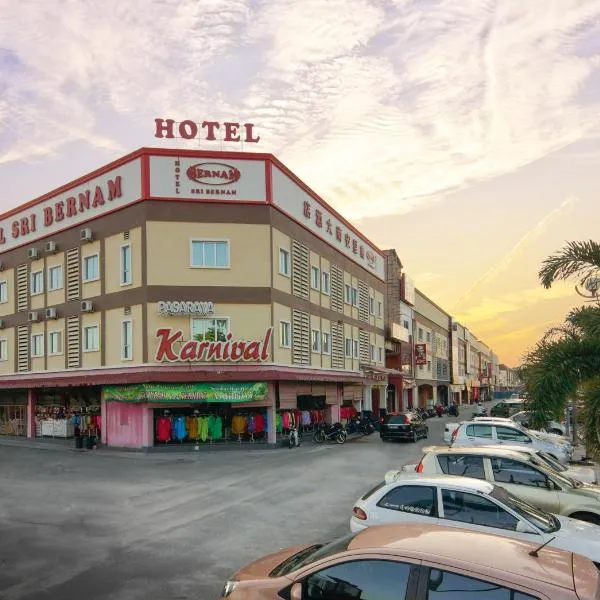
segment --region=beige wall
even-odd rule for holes
[[[66,367],[65,348],[66,344],[65,329],[65,319],[57,319],[55,320],[49,320],[45,322],[46,327],[45,344],[45,348],[47,359],[47,368],[49,371],[56,370],[64,370]],[[58,354],[50,355],[49,334],[54,331],[60,331],[62,339],[62,351]]]
[[[102,257],[100,251],[100,241],[95,241],[81,245],[81,263],[80,263],[82,287],[82,299],[86,299],[95,297],[101,295],[101,278],[105,275],[102,271]],[[98,253],[99,259],[99,279],[95,281],[85,282],[83,281],[84,275],[84,258]]]
[[[239,340],[263,340],[267,329],[271,326],[271,310],[270,305],[247,304],[216,304],[215,309],[215,315],[206,318],[229,318],[229,325],[230,331],[233,335],[232,341]],[[161,328],[169,328],[183,331],[183,339],[189,340],[191,335],[191,318],[187,316],[165,316],[159,314],[155,303],[148,303],[148,326],[149,362],[154,361],[157,346],[156,329]],[[273,347],[279,343],[278,321],[269,348],[270,360],[272,360]]]
[[[65,256],[64,252],[57,252],[56,254],[48,256],[46,260],[45,280],[46,298],[46,306],[51,307],[65,302],[65,285],[66,273]],[[57,265],[62,265],[62,287],[53,291],[49,291],[49,269]]]
[[[272,232],[273,237],[272,260],[273,282],[274,288],[286,293],[291,294],[292,289],[291,284],[291,238],[273,227]],[[290,254],[290,275],[286,276],[279,273],[279,252],[280,248],[287,250]]]
[[[141,286],[142,280],[142,231],[140,226],[129,230],[129,239],[125,241],[123,232],[105,239],[105,289],[106,293],[111,293],[120,291],[124,289]],[[125,245],[129,245],[131,249],[132,277],[132,284],[121,285],[121,247]]]
[[[273,362],[288,365],[292,363],[291,344],[288,348],[280,346],[280,321],[285,321],[290,323],[290,343],[291,341],[291,308],[274,302],[273,307],[274,337],[273,340]]]
[[[143,340],[142,317],[142,305],[131,306],[131,315],[125,315],[123,307],[105,312],[105,323],[106,331],[105,342],[106,346],[105,353],[106,366],[117,365],[122,365],[139,364],[143,363]],[[126,320],[131,320],[132,324],[132,359],[122,359],[122,323]]]
[[[14,372],[14,367],[16,358],[15,355],[16,350],[15,343],[15,328],[8,328],[0,330],[0,339],[5,339],[7,343],[7,360],[4,361],[0,361],[0,374],[9,374]]]
[[[7,285],[7,302],[0,303],[0,317],[10,315],[16,312],[16,300],[15,277],[14,269],[8,269],[5,271],[0,272],[0,281],[6,281]]]
[[[81,344],[83,350],[84,338],[84,328],[88,326],[98,325],[98,338],[99,340],[98,351],[94,351],[88,352],[82,351],[82,368],[97,368],[101,366],[102,329],[101,328],[101,315],[98,313],[85,313],[81,315]]]
[[[270,267],[268,258],[271,254],[269,248],[270,242],[269,225],[254,224],[201,223],[165,222],[147,221],[147,267],[148,285],[198,286],[203,285],[213,286],[250,287],[270,287]],[[230,268],[190,268],[190,248],[192,239],[209,239],[228,240],[230,247]]]

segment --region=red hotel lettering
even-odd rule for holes
[[[327,233],[331,235],[333,234],[332,223],[330,219],[328,219],[326,223],[326,229]]]
[[[349,234],[345,234],[344,238],[345,244],[346,247],[350,248],[350,246],[351,238]]]
[[[309,202],[308,201],[304,201],[303,206],[303,213],[305,217],[306,218],[310,218],[311,214],[311,207]]]
[[[63,201],[58,201],[60,202],[55,203],[55,219],[57,222],[63,220],[65,215],[64,214],[64,205]]]
[[[23,217],[18,220],[14,221],[11,225],[11,234],[14,239],[32,233],[36,231],[36,214],[32,214],[27,217]],[[4,239],[3,232],[2,233],[2,239]]]
[[[201,124],[202,129],[206,131],[204,139],[210,141],[216,141],[216,130],[220,129],[222,124],[225,131],[224,136],[224,141],[235,142],[258,143],[260,140],[260,136],[255,136],[253,130],[255,124],[249,123],[242,124],[235,122],[227,122],[221,123],[214,121],[203,121]],[[155,118],[155,138],[175,138],[175,128],[176,122],[172,119]],[[185,120],[180,122],[177,130],[180,137],[186,139],[201,138],[202,136],[197,122],[190,120]],[[239,130],[243,128],[245,132],[245,136],[242,140]]]
[[[320,228],[322,228],[322,217],[323,215],[321,211],[317,209],[315,209],[315,221],[316,225]]]
[[[225,122],[224,124],[225,128],[225,132],[224,141],[229,141],[240,142],[240,136],[238,132],[240,125],[239,123]]]
[[[260,341],[232,341],[232,336],[228,333],[226,341],[216,341],[212,342],[191,340],[184,342],[179,349],[174,348],[175,343],[182,341],[183,332],[161,327],[156,333],[159,343],[156,353],[156,361],[160,362],[165,361],[171,362],[188,361],[225,361],[229,360],[233,362],[244,361],[254,361],[263,362],[269,359],[269,350],[272,334],[272,328],[267,329],[264,339]]]
[[[0,228],[0,245],[7,243],[4,235],[4,228]]]
[[[335,232],[337,241],[341,242],[342,240],[342,231],[341,227],[337,226],[336,227]]]
[[[93,209],[101,205],[105,204],[104,196],[102,190],[100,186],[96,186],[96,188],[92,205]]]
[[[88,210],[90,207],[90,191],[88,190],[84,193],[80,193],[78,194],[79,202],[79,212],[84,212],[84,210]]]
[[[117,176],[114,180],[108,180],[107,184],[108,182],[109,201],[111,201],[122,196],[121,181],[121,176]]]
[[[207,128],[207,133],[206,140],[211,141],[217,140],[216,139],[215,133],[215,129],[219,129],[219,123],[217,122],[205,121],[201,124],[203,128]]]
[[[352,244],[352,249],[354,254],[357,254],[358,252],[358,243],[356,239],[353,239]]]

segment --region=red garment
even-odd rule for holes
[[[302,411],[298,410],[295,410],[293,414],[294,414],[294,422],[297,428],[302,422]]]
[[[167,417],[161,417],[157,420],[156,431],[157,435],[157,439],[162,442],[166,442],[171,440],[171,420]]]
[[[254,415],[254,431],[257,433],[261,433],[265,431],[265,419],[263,414],[259,413]]]

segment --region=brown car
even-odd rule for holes
[[[367,529],[357,534],[351,534],[328,544],[289,548],[251,563],[236,573],[225,585],[221,597],[234,600],[463,600],[470,598],[481,600],[591,600],[600,598],[599,572],[595,564],[584,557],[554,548],[544,547],[535,552],[538,545],[494,535],[432,525],[386,525]]]

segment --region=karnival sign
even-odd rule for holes
[[[226,341],[211,341],[183,340],[183,331],[170,328],[159,328],[156,333],[158,344],[155,358],[156,362],[208,362],[212,361],[223,362],[231,362],[248,361],[263,362],[269,360],[269,350],[272,336],[273,328],[268,328],[263,339],[251,341],[234,340],[231,333],[226,335]]]

